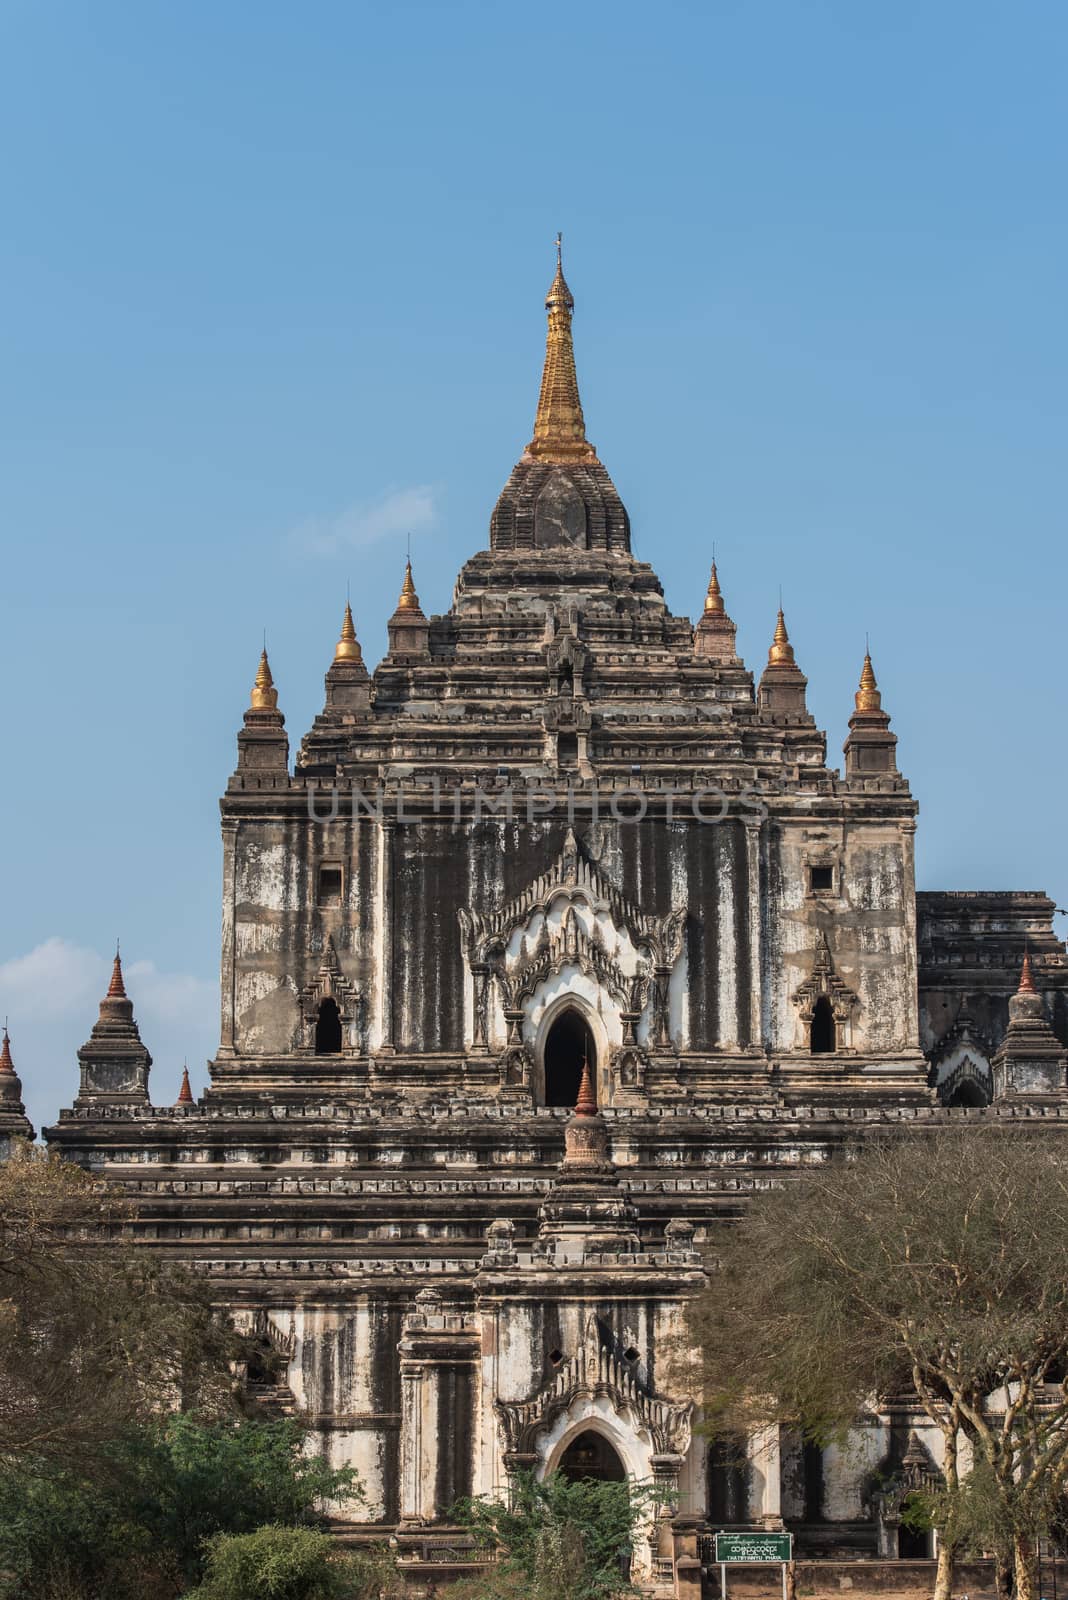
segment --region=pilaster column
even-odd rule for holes
[[[781,1498],[781,1445],[779,1424],[772,1423],[751,1435],[749,1443],[749,1457],[755,1469],[760,1473],[763,1480],[763,1490],[761,1504],[756,1518],[768,1531],[776,1531],[782,1528]]]
[[[756,1050],[763,1050],[765,1044],[763,1022],[763,937],[760,880],[761,819],[747,816],[743,819],[745,831],[747,878],[747,906],[746,923],[748,934],[750,986],[749,991],[749,1047]]]
[[[220,1052],[234,1053],[236,1021],[235,966],[236,930],[236,859],[239,824],[237,818],[224,818],[222,824],[223,856],[223,874],[220,994]]]
[[[472,1492],[477,1440],[477,1385],[481,1347],[477,1320],[455,1305],[444,1304],[437,1290],[427,1287],[418,1293],[412,1310],[405,1317],[399,1349],[402,1396],[401,1433],[401,1526],[413,1528],[444,1518],[456,1500]]]
[[[379,987],[379,1038],[378,1049],[380,1053],[391,1054],[395,1051],[394,1028],[394,839],[396,824],[393,818],[383,816],[379,823],[379,856],[378,865],[380,932]]]

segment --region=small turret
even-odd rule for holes
[[[611,1157],[608,1128],[599,1111],[588,1056],[584,1061],[576,1103],[565,1129],[565,1153],[552,1186],[539,1211],[539,1247],[559,1264],[580,1263],[590,1256],[630,1256],[639,1249],[636,1211],[626,1195]]]
[[[991,1062],[995,1101],[1016,1098],[1068,1099],[1068,1052],[1057,1037],[1048,1019],[1043,999],[1035,984],[1030,953],[1026,951],[1017,991],[1009,1000],[1009,1023],[1004,1037]]]
[[[195,1102],[191,1087],[187,1065],[183,1065],[182,1077],[176,1107],[193,1106]]]
[[[896,774],[896,736],[889,731],[891,717],[883,710],[870,655],[866,652],[860,681],[855,696],[855,708],[849,722],[849,735],[843,748],[845,757],[845,775],[848,781],[882,774]]]
[[[388,624],[389,655],[418,656],[428,656],[429,623],[422,609],[414,584],[410,559],[408,559],[403,583],[397,606]]]
[[[352,720],[368,711],[370,706],[370,676],[366,667],[356,633],[350,604],[346,602],[341,632],[335,651],[333,661],[326,675],[326,692],[325,711],[328,716],[332,713],[340,716],[342,720]]]
[[[807,680],[796,663],[793,648],[789,640],[782,608],[780,607],[767,665],[761,677],[758,692],[758,706],[761,712],[770,713],[773,718],[780,717],[807,716],[806,694]]]
[[[120,955],[117,950],[107,992],[100,1004],[98,1019],[87,1042],[78,1051],[81,1073],[80,1091],[75,1101],[76,1108],[107,1104],[129,1106],[148,1105],[148,1077],[152,1059],[141,1040],[133,1012],[133,1006],[126,992]]]
[[[718,578],[716,564],[713,560],[709,583],[702,616],[695,629],[694,653],[697,658],[737,665],[736,644],[736,625],[726,613],[724,601]]]
[[[243,728],[238,734],[238,776],[266,786],[275,786],[288,782],[288,739],[285,733],[284,717],[278,708],[278,693],[273,681],[266,648],[262,652]]]
[[[34,1130],[26,1115],[21,1081],[14,1067],[7,1025],[5,1021],[0,1049],[0,1161],[7,1159],[11,1152],[12,1141],[19,1137],[33,1140]]]

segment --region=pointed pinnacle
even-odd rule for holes
[[[3,1038],[0,1047],[0,1072],[14,1074],[14,1066],[11,1054],[8,1030],[5,1022],[3,1030]]]
[[[128,999],[125,989],[120,955],[117,950],[114,959],[112,973],[107,992],[106,999]]]
[[[574,1109],[575,1115],[580,1116],[591,1116],[597,1114],[598,1108],[589,1067],[588,1057],[584,1057],[582,1075]]]
[[[855,695],[855,709],[859,712],[869,712],[881,710],[881,698],[869,653],[866,652],[858,689]]]
[[[187,1066],[183,1066],[182,1078],[180,1090],[176,1105],[194,1104],[194,1099],[191,1088]]]
[[[1024,957],[1018,990],[1019,994],[1036,994],[1037,992],[1033,979],[1030,951],[1026,949]]]
[[[278,693],[274,686],[266,649],[262,651],[254,685],[250,699],[250,710],[277,710]]]
[[[350,603],[346,603],[340,638],[335,650],[334,663],[351,662],[362,663],[362,652],[355,632]]]
[[[793,648],[790,643],[785,623],[783,610],[780,605],[777,618],[777,622],[772,644],[770,648],[768,661],[769,665],[784,664],[795,665]]]
[[[713,559],[710,578],[704,606],[705,613],[723,614],[725,610],[725,605],[718,578],[715,560]]]
[[[397,612],[409,611],[416,612],[421,611],[420,602],[414,584],[410,559],[407,559],[405,575],[397,606]]]

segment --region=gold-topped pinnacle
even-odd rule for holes
[[[396,610],[400,612],[421,612],[420,602],[413,581],[410,558],[406,562],[406,571]]]
[[[250,710],[277,710],[278,700],[278,693],[274,686],[266,649],[264,647],[261,657],[250,699]]]
[[[866,652],[858,689],[855,695],[855,708],[857,712],[872,712],[881,710],[881,694],[877,687],[877,683],[870,657],[870,653]]]
[[[768,665],[796,665],[793,648],[790,643],[785,623],[782,607],[778,609],[777,622],[772,644],[769,650]]]
[[[345,609],[340,637],[335,650],[334,664],[349,662],[363,664],[362,652],[356,634],[350,605],[347,601]]]
[[[548,319],[546,352],[533,437],[527,448],[528,455],[543,461],[561,463],[591,463],[597,460],[595,448],[586,440],[584,419],[579,394],[571,328],[574,299],[564,277],[562,267],[562,235],[557,235],[557,269],[545,302]]]
[[[713,559],[711,570],[711,574],[704,606],[705,613],[720,614],[725,614],[725,605],[718,578],[716,564]]]

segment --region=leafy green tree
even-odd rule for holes
[[[207,1545],[206,1577],[204,1583],[186,1596],[184,1600],[374,1600],[400,1591],[395,1567],[387,1552],[379,1549],[353,1554],[342,1552],[328,1534],[311,1529],[269,1525],[244,1535],[217,1534]]]
[[[107,1445],[128,1423],[154,1415],[163,1407],[196,1404],[203,1412],[235,1408],[230,1362],[239,1347],[234,1333],[213,1311],[205,1284],[166,1265],[128,1239],[129,1212],[125,1199],[85,1171],[22,1142],[0,1169],[0,1462],[31,1458],[81,1459]]]
[[[321,1523],[324,1504],[357,1501],[361,1493],[352,1469],[332,1469],[324,1459],[304,1453],[304,1430],[294,1421],[206,1420],[180,1413],[131,1429],[94,1461],[92,1475],[78,1473],[47,1458],[32,1468],[25,1460],[0,1472],[0,1568],[11,1574],[10,1594],[21,1600],[46,1600],[60,1581],[85,1600],[142,1600],[156,1594],[175,1596],[203,1576],[206,1542],[215,1535],[251,1533],[266,1523],[306,1527]]]
[[[557,1472],[541,1480],[526,1472],[516,1478],[509,1502],[483,1498],[465,1500],[453,1511],[458,1523],[473,1535],[478,1546],[496,1551],[498,1559],[493,1571],[466,1587],[473,1600],[493,1600],[502,1595],[521,1595],[526,1600],[603,1600],[630,1591],[626,1571],[636,1529],[651,1502],[651,1489],[622,1482],[602,1482],[590,1479],[572,1480]]]
[[[714,1428],[730,1433],[781,1420],[799,1424],[817,1441],[842,1432],[879,1396],[910,1385],[944,1440],[945,1494],[935,1499],[942,1533],[935,1600],[949,1600],[954,1552],[965,1543],[1009,1552],[1018,1600],[1035,1600],[1035,1542],[1065,1486],[1068,1462],[1068,1151],[1061,1137],[988,1126],[885,1139],[755,1196],[745,1216],[724,1235],[718,1271],[691,1311],[691,1341],[701,1353],[701,1378]],[[960,1441],[966,1440],[977,1466],[967,1490],[959,1465]]]

